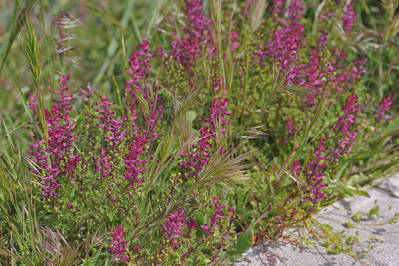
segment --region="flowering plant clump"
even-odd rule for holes
[[[10,192],[1,190],[0,197],[6,207],[1,209],[6,221],[17,221],[15,214],[33,215],[19,224],[9,226],[10,232],[29,227],[33,231],[19,238],[4,232],[0,240],[0,263],[10,264],[23,257],[32,257],[36,263],[98,265],[113,263],[136,265],[216,265],[234,262],[253,245],[265,240],[278,240],[284,236],[286,228],[296,226],[311,230],[312,216],[325,206],[342,197],[368,194],[360,188],[375,174],[380,174],[396,164],[398,122],[395,118],[395,94],[388,91],[385,80],[392,82],[392,75],[382,76],[383,64],[377,72],[368,70],[377,60],[364,49],[360,7],[356,1],[323,1],[318,5],[305,0],[276,0],[267,5],[265,0],[143,1],[136,9],[150,8],[155,16],[144,22],[141,14],[131,15],[132,4],[119,10],[126,10],[120,22],[107,13],[104,17],[119,27],[110,44],[86,53],[92,66],[98,53],[107,52],[96,76],[90,70],[83,76],[85,61],[65,65],[60,52],[54,51],[60,60],[52,63],[58,71],[48,66],[42,77],[39,50],[27,34],[26,52],[36,84],[24,106],[29,117],[30,140],[26,140],[26,165],[29,189],[22,189],[19,196],[6,197]],[[22,211],[15,207],[23,195],[28,195]],[[20,170],[0,171],[1,180],[21,180],[2,177]],[[376,72],[381,86],[377,88],[368,86],[377,83],[369,80]],[[386,36],[380,51],[394,44]],[[98,15],[104,9],[90,5],[90,11]],[[12,259],[2,259],[3,254],[13,254]],[[387,71],[394,73],[395,69],[393,62]],[[4,163],[14,162],[8,155]],[[55,79],[59,84],[44,83]],[[9,140],[13,131],[6,130]],[[31,264],[22,258],[20,263]]]
[[[45,114],[48,130],[48,138],[38,139],[37,134],[35,137],[35,142],[29,152],[32,156],[33,161],[47,174],[42,179],[43,199],[54,200],[59,194],[58,189],[62,187],[59,180],[63,174],[69,175],[73,174],[74,165],[79,161],[79,157],[74,156],[71,152],[72,143],[77,138],[73,134],[73,130],[76,125],[72,124],[69,115],[72,108],[73,95],[68,93],[67,82],[70,76],[64,76],[59,81],[60,90],[56,90],[52,93],[59,95],[59,99],[54,100],[54,104],[51,110],[46,110]],[[38,107],[37,96],[31,96],[32,103],[28,106],[37,114]],[[37,116],[36,121],[40,120]]]
[[[126,255],[126,254],[128,250],[129,246],[125,240],[124,239],[125,233],[121,225],[120,225],[115,229],[114,230],[112,236],[113,241],[112,239],[111,243],[113,247],[109,249],[109,252],[115,255],[113,259],[117,258],[118,260],[115,262],[129,262],[130,260]]]
[[[176,139],[174,143],[166,143],[179,150],[160,155],[159,150],[165,148],[160,138],[166,137],[160,134],[164,97],[160,93],[156,82],[151,78],[152,56],[149,52],[149,43],[145,41],[139,47],[140,51],[132,54],[127,71],[129,77],[124,90],[125,107],[119,106],[107,97],[100,95],[89,83],[86,89],[80,89],[79,93],[84,106],[84,113],[80,115],[79,122],[72,123],[70,117],[75,96],[70,94],[66,83],[70,76],[63,76],[59,83],[61,89],[53,92],[56,97],[51,111],[45,110],[48,134],[33,134],[34,143],[30,152],[34,165],[31,170],[37,176],[47,211],[58,209],[68,213],[67,217],[60,217],[61,227],[66,234],[77,233],[78,238],[84,237],[84,232],[79,231],[83,228],[95,228],[102,230],[113,230],[108,250],[113,256],[113,262],[143,261],[143,263],[167,261],[198,260],[190,255],[196,248],[195,244],[201,245],[203,240],[192,234],[201,222],[184,213],[200,208],[192,201],[202,199],[202,187],[216,178],[226,176],[222,173],[208,175],[209,181],[201,179],[205,170],[216,168],[229,172],[225,179],[217,182],[225,182],[237,175],[244,169],[240,164],[241,158],[224,166],[225,161],[214,162],[216,156],[224,156],[224,160],[232,159],[232,154],[219,145],[220,139],[219,130],[224,134],[228,125],[227,99],[215,98],[210,110],[210,118],[203,119],[208,125],[201,128],[201,134],[197,140],[193,134],[189,153],[184,152],[185,145],[178,147],[179,128],[173,129],[168,137]],[[210,229],[217,225],[222,230],[220,219],[226,216],[211,217]],[[151,235],[163,238],[156,248],[153,242],[144,242]],[[38,105],[37,96],[32,95],[29,106],[34,112]],[[222,240],[208,239],[209,245],[227,247]],[[148,201],[154,193],[160,195],[148,206]],[[223,232],[224,239],[230,234],[231,223],[228,230]],[[173,211],[183,203],[186,207]],[[210,232],[201,229],[206,236]],[[160,188],[158,182],[165,182]],[[190,193],[183,188],[191,188]],[[178,178],[182,182],[174,183]],[[131,232],[126,228],[135,228]],[[39,116],[34,121],[39,122]],[[158,225],[162,230],[157,230]],[[168,205],[170,210],[166,212]]]
[[[203,5],[201,0],[190,0],[185,2],[185,12],[187,16],[188,24],[182,28],[182,36],[180,36],[176,33],[174,33],[174,40],[170,42],[173,49],[170,53],[177,62],[179,64],[188,69],[192,67],[197,59],[201,56],[201,52],[204,48],[208,52],[212,52],[212,42],[210,28],[212,21],[208,19],[203,11]]]

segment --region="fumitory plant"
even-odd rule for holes
[[[33,130],[34,143],[29,151],[32,163],[31,171],[37,178],[44,209],[48,212],[45,221],[60,229],[66,235],[72,236],[71,241],[79,241],[93,231],[113,232],[109,250],[115,262],[140,261],[144,263],[151,263],[186,261],[198,261],[198,248],[205,243],[219,250],[227,248],[227,239],[234,239],[234,208],[221,206],[221,198],[213,199],[216,210],[208,215],[208,201],[218,189],[219,184],[233,181],[238,182],[245,168],[242,162],[245,155],[234,156],[235,152],[228,149],[222,139],[228,125],[227,99],[216,98],[210,108],[209,118],[205,118],[199,135],[189,133],[188,139],[181,139],[186,130],[187,105],[196,97],[190,94],[180,103],[174,104],[175,115],[172,119],[172,127],[164,129],[161,123],[167,97],[161,96],[159,81],[152,79],[153,56],[149,51],[149,43],[145,40],[137,52],[133,53],[129,60],[128,79],[122,92],[124,98],[119,106],[106,97],[99,94],[89,83],[86,89],[80,89],[78,95],[84,106],[84,112],[78,115],[77,119],[72,118],[74,97],[68,85],[69,76],[63,76],[59,81],[60,89],[53,92],[55,98],[51,107],[44,112],[45,126],[41,135]],[[32,94],[29,106],[33,114],[38,114],[38,97]],[[203,260],[215,260],[220,252],[211,250],[202,255]],[[214,238],[215,229],[220,234],[220,238]],[[37,115],[32,124],[41,122]],[[154,242],[155,237],[163,240]]]
[[[129,1],[110,4],[103,0],[98,6],[88,3],[80,16],[69,12],[53,18],[59,36],[53,36],[26,14],[14,24],[15,30],[28,21],[23,37],[24,48],[35,85],[17,90],[29,122],[9,131],[4,119],[1,134],[8,143],[1,158],[0,179],[1,220],[0,263],[91,265],[114,263],[136,265],[218,265],[235,261],[252,245],[284,237],[286,229],[296,226],[311,230],[313,214],[343,196],[368,195],[361,187],[398,164],[397,147],[398,120],[395,116],[396,93],[387,88],[397,76],[395,63],[380,62],[380,69],[373,69],[377,55],[393,54],[396,25],[395,5],[383,4],[389,19],[385,37],[363,27],[380,28],[365,13],[372,12],[356,1],[256,0],[220,0]],[[21,137],[23,146],[13,138],[19,129],[30,133],[29,138]],[[84,48],[86,34],[94,39]],[[95,24],[94,34],[84,30]],[[31,10],[29,5],[23,8],[24,12]]]

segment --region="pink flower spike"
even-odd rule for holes
[[[196,220],[190,219],[187,225],[187,226],[189,230],[189,232],[190,232],[194,231],[197,227],[198,226]]]
[[[389,94],[387,97],[382,100],[379,106],[377,111],[378,113],[373,116],[377,118],[378,118],[378,122],[380,122],[383,120],[390,120],[392,119],[389,115],[385,114],[391,110],[392,110],[392,104],[393,102],[392,98],[392,94]]]
[[[344,10],[343,15],[341,18],[341,19],[343,23],[343,27],[344,31],[349,32],[350,32],[353,30],[355,22],[356,24],[357,15],[354,9],[352,0],[350,3],[345,6]]]
[[[113,230],[113,234],[111,235],[112,239],[111,241],[112,247],[108,249],[109,253],[116,255],[112,258],[115,259],[119,259],[115,261],[115,263],[120,262],[130,262],[130,259],[125,255],[128,251],[129,246],[127,243],[129,242],[124,239],[124,237],[126,234],[123,229],[121,225],[118,226],[118,227]]]
[[[76,137],[74,131],[76,124],[71,123],[69,115],[72,109],[72,103],[74,99],[73,95],[67,93],[69,89],[67,83],[69,76],[64,76],[58,80],[59,86],[59,90],[54,90],[52,94],[58,94],[57,98],[53,100],[54,103],[49,111],[47,108],[44,112],[45,116],[45,120],[48,130],[48,137],[40,139],[38,135],[34,132],[34,143],[29,151],[32,159],[43,171],[44,175],[40,180],[43,191],[43,198],[53,201],[59,196],[59,190],[62,186],[59,179],[66,174],[71,178],[80,159],[76,155],[74,156],[71,148]],[[39,121],[36,110],[38,109],[37,96],[30,95],[33,102],[28,105],[36,116],[34,120]]]
[[[181,243],[174,241],[178,238],[185,235],[185,232],[182,231],[185,225],[185,221],[187,217],[184,213],[187,209],[183,209],[170,214],[166,220],[166,224],[162,227],[162,230],[166,235],[173,245],[177,246],[181,246]]]
[[[172,55],[175,60],[190,72],[195,62],[201,55],[202,48],[204,47],[206,51],[210,55],[214,53],[215,49],[211,36],[211,20],[206,18],[203,8],[202,0],[186,0],[186,14],[188,22],[187,26],[183,28],[183,36],[179,37],[176,32],[174,35],[174,40],[170,43],[173,49],[170,54]]]

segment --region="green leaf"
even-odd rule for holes
[[[84,261],[81,265],[82,266],[94,266],[95,264],[94,259],[90,258],[89,258],[85,260]]]
[[[239,191],[237,194],[237,209],[240,210],[244,208],[248,200],[248,195],[250,194],[246,191]]]
[[[249,231],[239,235],[237,239],[233,244],[231,247],[231,252],[230,250],[229,255],[236,256],[240,256],[250,248],[252,247],[253,241],[254,232],[253,230],[249,230]]]
[[[382,131],[381,135],[384,137],[388,136],[392,132],[398,129],[399,127],[399,117],[398,115],[395,119],[391,120],[388,126]]]
[[[357,195],[363,196],[366,197],[370,197],[368,193],[365,191],[361,190],[348,186],[346,186],[342,183],[338,183],[332,188],[346,195],[352,196]]]
[[[379,206],[377,206],[375,207],[370,209],[369,211],[369,215],[370,217],[373,216],[377,216],[381,215],[379,213]]]
[[[333,227],[327,224],[321,224],[321,226],[325,231],[330,232],[333,230]]]
[[[197,116],[197,115],[193,110],[192,112],[191,110],[187,112],[189,120],[191,123],[194,121]]]
[[[369,196],[368,192],[361,190],[353,188],[348,188],[353,194],[366,197],[370,197],[370,194]]]
[[[387,222],[390,224],[394,224],[398,222],[399,218],[399,213],[395,213],[394,217]]]
[[[143,109],[143,110],[148,117],[150,115],[150,111],[149,108],[148,103],[144,98],[141,93],[136,90],[133,90],[134,95],[136,96],[140,103]]]
[[[200,212],[198,214],[197,212],[196,219],[197,223],[200,225],[202,225],[206,223],[204,214]]]

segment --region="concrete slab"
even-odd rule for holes
[[[397,223],[385,223],[396,216],[394,215],[399,212],[399,174],[368,191],[370,198],[358,196],[344,199],[323,210],[316,215],[316,220],[322,223],[332,226],[336,232],[341,232],[347,236],[351,235],[356,236],[360,239],[360,244],[356,244],[354,249],[355,253],[360,254],[367,253],[359,259],[355,259],[348,255],[344,254],[339,254],[335,255],[329,254],[322,248],[311,246],[304,246],[299,248],[293,249],[295,247],[280,242],[266,243],[262,246],[257,246],[252,248],[243,255],[243,259],[234,265],[238,266],[249,265],[295,265],[312,266],[321,265],[325,266],[342,265],[376,265],[399,266],[399,214],[397,217]],[[378,216],[373,215],[369,215],[369,210],[373,208],[375,209],[379,205]],[[349,222],[355,226],[349,229],[344,224]],[[355,222],[354,213],[360,219],[360,223]]]

